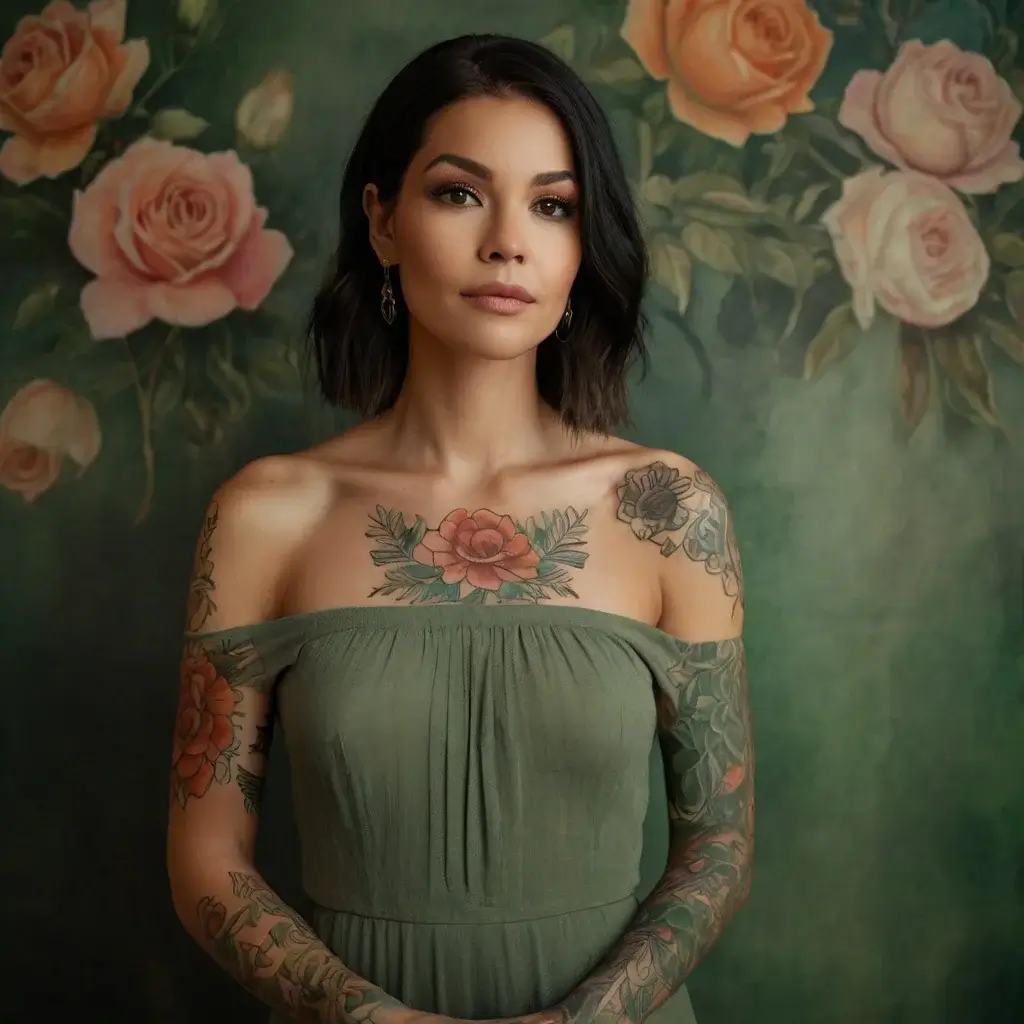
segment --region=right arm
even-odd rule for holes
[[[226,653],[217,644],[188,640],[183,651],[172,763],[167,858],[173,905],[186,930],[222,967],[259,999],[296,1021],[311,1024],[440,1024],[448,1019],[411,1010],[350,970],[319,939],[309,925],[274,892],[255,868],[254,849],[272,720],[272,680],[261,673],[250,646]],[[251,466],[221,488],[209,507],[198,545],[188,607],[188,630],[206,632],[260,622],[276,615],[275,600],[301,516],[274,475],[281,470],[265,463]]]

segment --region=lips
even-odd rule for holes
[[[495,283],[483,286],[477,289],[463,293],[466,297],[475,298],[491,297],[502,298],[531,304],[535,300],[532,294],[520,286],[500,284]]]

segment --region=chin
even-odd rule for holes
[[[502,318],[495,316],[475,318],[469,323],[459,323],[455,329],[439,330],[437,334],[451,350],[469,355],[496,360],[506,360],[515,359],[537,348],[548,335],[543,328],[529,325],[512,317]]]

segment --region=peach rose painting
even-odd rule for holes
[[[667,83],[669,103],[674,116],[711,136],[741,146],[752,133],[773,133],[782,128],[789,114],[813,111],[809,93],[825,66],[832,43],[832,33],[823,28],[815,12],[805,3],[755,0],[630,0],[621,33],[651,76]]]
[[[297,392],[300,385],[292,326],[274,302],[296,260],[295,241],[302,235],[269,162],[286,140],[295,107],[294,79],[287,68],[271,65],[244,80],[234,99],[235,113],[221,124],[199,107],[205,91],[190,86],[186,64],[216,43],[232,0],[183,0],[165,5],[160,21],[138,0],[51,1],[11,25],[0,53],[0,197],[0,236],[10,245],[11,287],[20,287],[10,328],[18,337],[38,345],[37,367],[20,365],[21,390],[0,396],[0,486],[33,505],[54,487],[66,462],[83,472],[100,457],[103,410],[129,395],[135,404],[141,484],[133,518],[145,521],[156,494],[157,433],[200,451],[224,438],[260,398]],[[22,255],[47,238],[46,255],[21,273]],[[152,45],[146,25],[161,34],[160,45]]]
[[[620,15],[602,14],[558,27],[541,42],[572,63],[616,118],[648,236],[653,283],[648,300],[695,356],[708,395],[716,372],[715,345],[776,347],[779,368],[810,381],[840,368],[867,333],[883,333],[898,350],[894,408],[910,437],[929,413],[944,421],[1002,429],[997,404],[998,374],[1019,374],[1024,366],[1024,165],[1021,154],[1024,83],[1016,27],[1007,20],[1006,5],[963,0],[917,3],[900,0],[623,0]],[[709,318],[708,288],[721,297]]]

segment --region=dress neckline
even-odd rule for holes
[[[243,624],[207,632],[189,632],[185,636],[195,639],[215,639],[220,636],[242,632],[289,630],[313,621],[334,629],[365,628],[406,629],[516,626],[521,624],[589,628],[613,634],[634,631],[648,637],[680,644],[687,643],[657,626],[623,614],[580,605],[507,603],[492,604],[446,603],[403,605],[341,605],[296,613],[251,624]]]

